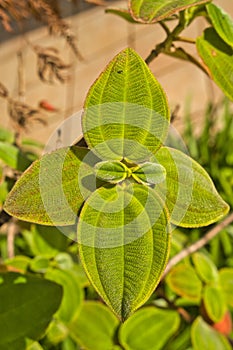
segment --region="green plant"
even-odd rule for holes
[[[115,57],[89,91],[85,104],[85,112],[83,118],[83,135],[90,149],[72,147],[58,150],[44,156],[30,167],[20,179],[9,194],[4,207],[7,212],[21,219],[42,224],[55,225],[69,225],[74,224],[78,215],[78,235],[79,251],[82,263],[93,285],[104,300],[123,321],[149,298],[159,281],[165,266],[169,252],[171,223],[186,227],[197,227],[209,224],[219,219],[228,212],[228,206],[217,193],[212,182],[206,172],[192,159],[176,150],[162,146],[169,126],[169,116],[167,102],[163,91],[148,69],[143,60],[131,49],[127,49]],[[91,189],[95,184],[96,176],[96,190]]]
[[[5,209],[20,219],[40,224],[29,224],[7,217],[9,233],[15,226],[20,234],[15,236],[15,256],[7,258],[5,241],[0,236],[0,247],[2,252],[0,286],[1,300],[5,300],[0,317],[0,345],[2,350],[30,350],[34,349],[71,350],[78,349],[101,350],[117,349],[164,350],[230,350],[233,272],[229,252],[230,240],[223,239],[228,255],[228,261],[216,259],[216,248],[205,246],[216,234],[221,233],[210,244],[223,235],[223,229],[229,229],[233,218],[232,214],[207,232],[201,227],[217,221],[228,212],[228,205],[221,199],[204,169],[189,157],[176,150],[164,145],[169,126],[169,112],[165,94],[142,60],[134,51],[127,49],[115,57],[91,88],[86,99],[83,120],[83,132],[88,148],[68,147],[43,156],[28,168],[7,196],[18,175],[37,157],[15,141],[11,133],[3,130],[0,148],[0,156],[2,169],[1,188],[1,206],[6,198]],[[208,68],[182,49],[175,46],[177,41],[196,42],[180,36],[181,31],[199,15],[204,15],[212,26],[197,42],[203,51],[202,55],[216,82],[228,96],[232,98],[231,62],[232,48],[232,21],[228,15],[222,22],[222,9],[205,1],[165,2],[161,16],[156,19],[166,32],[167,38],[152,51],[147,63],[161,53],[184,59],[195,64],[208,74]],[[230,147],[223,147],[230,132],[232,117],[226,104],[225,127],[216,135],[212,130],[216,122],[212,113],[208,114],[200,141],[196,141],[189,122],[185,135],[192,156],[206,168],[213,178],[222,197],[231,204],[230,167],[223,171],[221,151],[230,159]],[[153,22],[157,2],[143,1],[139,10],[137,1],[130,1],[131,12],[120,11],[129,21],[149,21],[145,16],[147,10]],[[79,256],[91,282],[110,308],[103,305],[81,267]],[[44,296],[40,307],[33,291],[35,284]],[[178,20],[177,27],[170,31],[165,21]],[[217,150],[218,163],[212,153]],[[77,235],[78,243],[71,241]],[[12,299],[15,307],[11,314]],[[165,270],[168,256],[171,258]],[[11,331],[5,330],[5,322]],[[174,230],[174,226],[184,227]],[[110,310],[118,314],[118,319]]]

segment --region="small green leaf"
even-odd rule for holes
[[[19,255],[12,258],[5,260],[4,263],[6,265],[14,268],[20,272],[24,273],[25,272],[26,272],[30,264],[31,260],[31,259],[26,256],[20,255]]]
[[[129,170],[124,164],[119,161],[103,161],[96,164],[95,167],[96,176],[102,180],[112,183],[117,183],[124,180],[129,174]]]
[[[206,255],[202,253],[198,252],[197,252],[192,255],[192,259],[194,263],[196,270],[201,279],[206,283],[214,282],[218,281],[218,271],[215,265],[211,259]]]
[[[55,151],[49,154],[45,154],[40,160],[34,162],[17,182],[11,191],[5,203],[4,209],[10,214],[20,219],[41,224],[52,225],[70,225],[75,223],[78,212],[85,199],[95,188],[96,182],[93,170],[94,165],[98,160],[91,152],[84,148],[74,147],[67,147]]]
[[[218,34],[228,45],[233,47],[233,21],[229,14],[225,12],[222,8],[212,3],[211,3],[206,6],[209,16],[214,27],[214,28]]]
[[[180,323],[180,319],[179,315],[176,311],[159,309],[155,307],[147,307],[138,311],[131,317],[121,326],[120,331],[119,338],[121,343],[125,350],[158,350],[162,349],[165,344],[172,335],[178,330]]]
[[[16,273],[6,273],[0,275],[0,349],[21,349],[20,345],[18,347],[11,345],[21,341],[26,337],[36,340],[40,338],[51,320],[52,316],[58,308],[62,297],[62,288],[53,282],[33,276],[23,275]]]
[[[11,131],[4,128],[0,127],[0,141],[6,142],[10,144],[12,144],[14,141],[14,133]]]
[[[166,202],[171,218],[171,222],[179,226],[186,227],[193,227],[206,226],[220,219],[228,213],[230,207],[223,200],[217,192],[212,181],[207,173],[199,164],[183,153],[174,149],[166,147],[162,147],[156,154],[157,161],[166,169],[166,181],[156,186],[155,189]]]
[[[66,324],[73,321],[77,317],[80,311],[82,303],[83,297],[83,293],[79,283],[78,277],[71,271],[68,270],[50,269],[46,273],[45,278],[55,282],[59,284],[63,287],[63,297],[62,302],[58,310],[55,315],[59,320]]]
[[[204,32],[204,34],[196,40],[197,49],[200,56],[209,70],[212,77],[216,84],[220,87],[227,97],[233,100],[233,73],[232,75],[233,67],[233,49],[225,43],[213,28],[207,28]]]
[[[168,275],[166,280],[170,288],[177,294],[189,300],[198,302],[201,298],[202,284],[195,271],[191,266],[183,264],[180,265],[176,266],[175,266]]]
[[[229,343],[225,337],[220,333],[216,331],[210,326],[200,317],[198,317],[194,322],[192,326],[191,335],[193,347],[194,350],[231,350],[231,347]]]
[[[141,164],[136,167],[132,169],[132,175],[135,179],[138,182],[144,184],[157,184],[163,181],[165,181],[164,180],[166,176],[166,172],[165,168],[161,165],[157,163],[146,162],[142,164]]]
[[[31,270],[35,272],[41,273],[45,273],[48,268],[50,264],[50,262],[48,258],[41,256],[36,256],[35,258],[31,260],[30,265],[30,270]]]
[[[116,317],[112,314],[106,306],[100,303],[92,301],[85,301],[79,315],[69,326],[70,332],[71,337],[86,349],[91,350],[106,350],[113,349],[114,343],[114,338],[116,330],[118,326],[119,322]]]
[[[175,13],[186,9],[193,6],[202,4],[208,2],[209,0],[169,0],[162,0],[164,1],[156,0],[140,0],[142,1],[134,0],[130,0],[129,4],[131,13],[133,18],[137,21],[144,23],[154,23],[162,20],[170,16]]]
[[[222,288],[223,292],[225,296],[226,301],[229,305],[233,307],[233,268],[224,268],[219,271],[219,276],[220,284]]]
[[[31,162],[21,150],[17,147],[9,143],[0,141],[0,159],[6,164],[12,168],[20,171],[24,171],[31,163]]]
[[[226,311],[226,305],[222,290],[219,288],[214,286],[208,285],[204,287],[203,298],[205,309],[209,318],[215,323],[220,321],[223,317]]]
[[[90,89],[85,102],[85,109],[82,124],[84,137],[89,147],[104,160],[122,160],[122,158],[131,161],[143,162],[162,145],[167,133],[169,125],[169,115],[168,106],[165,94],[161,87],[143,60],[136,52],[131,49],[126,49],[119,53],[109,64]]]
[[[81,212],[78,224],[78,235],[80,258],[88,276],[99,294],[120,318],[124,320],[148,299],[158,283],[166,263],[168,255],[170,238],[167,229],[168,218],[159,199],[151,188],[137,184],[123,183],[112,187],[103,187],[95,191],[87,200]]]

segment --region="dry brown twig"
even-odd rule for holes
[[[71,64],[67,64],[63,62],[63,61],[59,56],[59,51],[53,47],[43,48],[39,46],[33,46],[35,52],[36,52],[38,59],[38,74],[40,78],[43,82],[53,83],[56,79],[63,83],[67,81],[69,79],[69,75],[67,73],[67,69],[71,68]]]

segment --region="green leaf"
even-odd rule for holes
[[[219,36],[213,28],[207,28],[204,33],[201,37],[197,38],[196,43],[197,49],[200,56],[208,68],[210,72],[211,76],[215,82],[222,90],[226,96],[233,100],[233,77],[232,73],[233,69],[233,51],[232,47],[228,46]]]
[[[211,0],[172,0],[162,0],[164,1],[156,0],[130,0],[129,4],[131,13],[133,18],[137,21],[144,23],[154,23],[162,20],[170,16],[175,13],[186,9],[193,6],[202,4],[207,2]]]
[[[148,67],[139,55],[131,49],[126,49],[121,52],[112,60],[104,71],[90,89],[85,102],[85,110],[82,122],[84,137],[89,147],[104,160],[120,160],[123,158],[130,161],[143,162],[160,147],[166,136],[169,125],[169,115],[168,106],[165,94],[160,85],[155,79]]]
[[[233,293],[233,268],[224,268],[219,271],[219,278],[220,284],[224,293],[226,301],[229,305],[233,307],[233,297],[232,299]]]
[[[49,154],[45,154],[40,160],[34,162],[17,182],[10,193],[6,201],[4,208],[8,213],[20,219],[41,224],[52,225],[70,225],[75,223],[78,212],[84,201],[96,186],[96,181],[92,168],[98,160],[94,155],[85,148],[73,147],[67,147],[55,151]]]
[[[180,323],[180,319],[179,315],[176,311],[168,310],[164,310],[153,307],[147,307],[138,311],[123,324],[120,329],[119,337],[121,345],[127,350],[158,350],[162,349],[165,344],[172,335],[178,330]]]
[[[130,185],[127,181],[112,187],[103,187],[97,190],[87,200],[83,207],[78,225],[78,237],[80,256],[83,265],[89,278],[99,294],[118,316],[124,320],[148,299],[158,283],[167,261],[170,237],[167,231],[167,214],[164,210],[159,198],[149,187],[136,184]]]
[[[207,173],[199,164],[183,153],[172,148],[162,147],[156,154],[157,161],[166,169],[166,181],[156,186],[155,189],[166,202],[171,218],[171,222],[179,226],[186,227],[193,227],[206,226],[220,219],[228,213],[229,207],[218,194],[211,179]]]
[[[203,298],[205,309],[209,318],[215,323],[220,321],[223,317],[226,311],[226,305],[222,290],[218,287],[208,285],[204,287]]]
[[[112,183],[117,183],[124,180],[129,174],[129,170],[122,162],[118,161],[103,161],[96,164],[95,167],[96,176],[102,180]]]
[[[55,316],[61,321],[66,324],[67,324],[77,317],[80,311],[82,303],[83,297],[83,293],[77,276],[71,271],[67,270],[49,269],[46,273],[45,278],[55,282],[59,284],[63,287],[63,297],[62,302]]]
[[[12,258],[5,260],[4,263],[6,265],[14,268],[20,272],[24,273],[25,272],[27,271],[29,264],[30,266],[31,259],[26,256],[20,255],[19,255]]]
[[[31,163],[31,162],[21,150],[17,147],[9,143],[0,141],[0,159],[6,164],[12,168],[20,171],[24,171]]]
[[[45,273],[47,269],[48,269],[50,264],[50,260],[47,258],[43,256],[39,256],[39,255],[32,259],[30,265],[30,270],[31,270],[35,272],[41,273]]]
[[[229,14],[225,12],[222,8],[212,3],[211,3],[206,6],[209,16],[214,27],[214,28],[218,34],[223,40],[226,43],[230,46],[233,46],[233,21]]]
[[[19,350],[24,349],[17,345],[18,342],[22,343],[25,337],[28,337],[35,340],[40,338],[43,334],[48,325],[51,320],[52,316],[58,308],[62,297],[62,288],[55,283],[33,276],[23,275],[16,273],[0,273],[0,280],[0,346],[1,350],[11,349],[15,349]]]
[[[202,284],[195,271],[191,266],[183,264],[180,264],[182,265],[175,266],[168,275],[166,279],[167,282],[169,287],[177,294],[189,300],[198,302],[201,298]]]
[[[106,350],[113,349],[115,332],[118,326],[119,322],[116,317],[112,314],[106,306],[100,303],[92,301],[86,301],[83,305],[80,314],[76,320],[70,324],[69,328],[71,333],[71,337],[86,349],[91,350]]]
[[[132,169],[132,175],[137,182],[144,184],[157,184],[163,181],[166,177],[166,171],[164,167],[157,163],[146,162],[144,163],[139,165]]]
[[[198,252],[197,252],[192,255],[192,259],[194,263],[195,267],[196,270],[201,279],[206,283],[209,283],[218,281],[218,271],[215,265],[211,259],[206,255],[202,253]]]
[[[0,127],[0,141],[6,142],[10,144],[12,144],[14,141],[14,133],[11,131],[4,128]]]
[[[223,335],[216,331],[205,322],[204,321],[201,317],[198,317],[194,322],[192,326],[191,335],[193,347],[194,350],[231,350],[231,346],[227,340]]]

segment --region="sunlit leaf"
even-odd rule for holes
[[[164,181],[164,180],[166,176],[166,172],[165,168],[161,165],[157,163],[146,162],[144,163],[139,165],[133,169],[132,174],[136,181],[143,184],[152,184],[154,185]]]
[[[177,294],[187,299],[198,302],[201,298],[202,284],[195,271],[191,266],[188,266],[184,264],[180,264],[182,265],[175,266],[168,275],[166,280],[170,288]]]
[[[102,180],[113,183],[117,183],[125,179],[128,175],[129,170],[122,162],[116,161],[104,161],[96,164],[95,167],[96,176]]]
[[[40,160],[34,162],[26,171],[13,188],[6,201],[4,208],[8,213],[22,220],[49,225],[70,225],[75,223],[78,212],[86,197],[95,189],[96,183],[95,177],[93,171],[93,165],[97,162],[97,158],[86,149],[77,147],[67,147],[55,151],[49,154],[44,155]]]
[[[170,310],[165,310],[159,309],[155,307],[147,307],[138,311],[133,315],[121,326],[119,338],[122,345],[126,350],[134,350],[138,349],[143,350],[158,350],[162,349],[164,345],[171,336],[178,330],[180,323],[180,319],[179,315],[176,311]]]
[[[222,8],[213,3],[211,3],[206,6],[209,16],[214,27],[219,36],[225,41],[228,45],[233,46],[233,21],[229,14],[225,12]]]
[[[131,23],[135,23],[134,24],[138,23],[138,22],[134,20],[129,11],[130,10],[124,9],[118,9],[112,8],[108,8],[104,11],[107,13],[114,14],[122,18]]]
[[[227,45],[221,38],[213,28],[207,28],[202,36],[197,39],[196,43],[198,52],[205,64],[208,68],[212,77],[216,84],[220,87],[227,97],[233,100],[233,73],[232,75],[233,68],[233,48]]]
[[[222,289],[219,287],[212,286],[210,285],[206,285],[203,292],[203,298],[205,309],[209,318],[214,322],[219,322],[223,317],[226,311],[226,305]]]
[[[171,215],[171,222],[180,226],[187,227],[196,227],[208,225],[220,219],[227,214],[229,207],[222,199],[216,190],[212,181],[207,173],[199,164],[183,153],[172,148],[162,147],[156,154],[157,161],[166,169],[166,181],[156,186],[155,190],[166,200],[166,204]]]
[[[93,285],[104,300],[121,319],[125,319],[148,299],[158,283],[166,263],[169,249],[169,234],[167,230],[167,215],[153,190],[148,187],[136,184],[132,185],[125,183],[112,187],[103,187],[97,190],[88,199],[83,207],[78,225],[78,237],[81,261]]]
[[[25,337],[37,340],[36,339],[40,338],[51,320],[52,316],[58,308],[62,297],[62,288],[58,285],[50,281],[33,276],[23,275],[15,273],[0,274],[0,346],[1,350],[9,350],[7,349],[17,350],[26,349],[23,346]]]
[[[227,340],[223,335],[219,333],[210,326],[200,317],[198,317],[194,322],[192,326],[191,336],[192,338],[193,349],[196,350],[231,350],[231,348],[230,344]]]
[[[88,145],[96,154],[101,155],[102,159],[117,160],[121,160],[123,157],[129,160],[139,162],[147,159],[150,152],[154,152],[160,147],[166,136],[169,124],[169,116],[167,100],[164,92],[143,60],[136,52],[131,49],[126,49],[119,53],[109,64],[90,89],[85,102],[85,111],[82,122],[83,130],[85,139]]]
[[[208,2],[209,0],[169,0],[162,0],[164,1],[158,0],[130,0],[129,4],[132,16],[135,20],[144,23],[153,23],[161,20],[166,18],[175,13],[190,7],[202,4]]]
[[[20,171],[24,171],[31,163],[31,162],[21,150],[17,147],[9,143],[0,141],[0,160],[1,160],[6,164],[12,168]]]
[[[71,337],[86,349],[91,350],[106,350],[113,349],[114,339],[115,333],[119,323],[117,319],[108,308],[104,305],[98,302],[88,301],[84,303],[79,316],[70,324],[69,328],[71,333]]]
[[[210,258],[206,255],[202,253],[198,252],[197,252],[192,255],[192,259],[194,263],[196,270],[201,279],[206,283],[214,282],[218,281],[218,271],[216,266]]]

